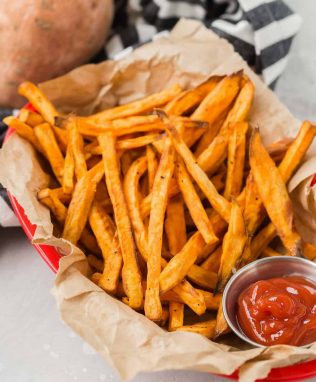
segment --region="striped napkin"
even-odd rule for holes
[[[202,21],[206,27],[211,29],[220,36],[228,40],[253,69],[257,73],[261,74],[266,84],[273,88],[286,65],[291,44],[294,37],[300,28],[301,18],[296,14],[281,0],[115,0],[115,15],[111,32],[103,50],[92,61],[97,62],[107,59],[119,59],[127,55],[137,47],[169,32],[180,18],[192,18]],[[0,184],[0,226],[11,226],[18,225],[17,219],[13,213],[5,191]],[[0,122],[0,147],[7,127]],[[12,110],[0,110],[0,121],[6,115],[11,114]]]

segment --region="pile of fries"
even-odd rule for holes
[[[242,71],[226,76],[213,76],[195,88],[184,90],[178,85],[129,104],[115,107],[86,117],[60,114],[35,84],[27,82],[21,84],[19,91],[35,108],[36,112],[23,108],[18,117],[8,117],[4,121],[35,148],[46,172],[50,172],[50,187],[38,192],[38,199],[50,209],[55,228],[55,234],[82,248],[92,269],[91,280],[105,291],[170,331],[180,330],[199,333],[213,340],[229,330],[221,308],[221,294],[232,274],[242,266],[261,257],[280,255],[270,244],[278,236],[283,248],[282,253],[293,256],[304,256],[313,261],[316,257],[316,247],[302,241],[293,224],[293,209],[285,186],[300,164],[316,133],[316,127],[308,122],[303,123],[295,139],[288,139],[263,147],[258,128],[251,128],[247,122],[255,91],[252,81]]]

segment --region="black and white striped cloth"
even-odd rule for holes
[[[191,18],[202,21],[206,27],[211,29],[222,37],[227,39],[239,53],[257,73],[262,75],[263,80],[272,88],[283,71],[286,65],[291,44],[294,37],[300,28],[301,18],[290,9],[284,1],[278,0],[115,0],[115,15],[110,36],[107,40],[105,47],[91,62],[99,62],[105,59],[119,59],[129,54],[133,49],[158,37],[169,32],[180,18]],[[17,225],[17,220],[9,206],[9,202],[4,189],[0,187],[0,226]],[[0,123],[0,146],[3,138],[6,126]],[[0,111],[0,122],[4,115],[12,111]]]

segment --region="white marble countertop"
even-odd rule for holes
[[[88,382],[106,381],[119,382],[119,378],[113,369],[97,354],[67,327],[59,319],[54,299],[49,293],[54,279],[54,275],[30,244],[21,229],[17,228],[4,229],[0,227],[0,382],[67,382],[71,381]],[[302,29],[295,41],[286,71],[278,84],[276,91],[280,98],[286,103],[293,114],[299,118],[306,118],[316,121],[316,24],[314,18],[316,10],[316,2],[312,0],[288,0],[287,2],[305,19]],[[225,381],[223,379],[207,374],[189,372],[171,371],[137,376],[132,382],[144,382],[150,380],[154,382],[170,381],[177,382],[188,382]]]

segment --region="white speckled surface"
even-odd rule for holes
[[[84,382],[99,381],[118,382],[119,379],[113,370],[87,345],[60,321],[50,289],[53,283],[54,275],[33,249],[21,229],[0,229],[0,382]],[[295,40],[287,69],[277,86],[276,92],[297,118],[308,118],[316,121],[316,24],[314,18],[316,7],[316,0],[286,0],[294,9],[303,16],[304,22],[300,34]],[[152,374],[146,374],[136,377],[133,382],[164,382],[189,382],[224,381],[224,379],[201,373],[181,372],[170,371]]]

